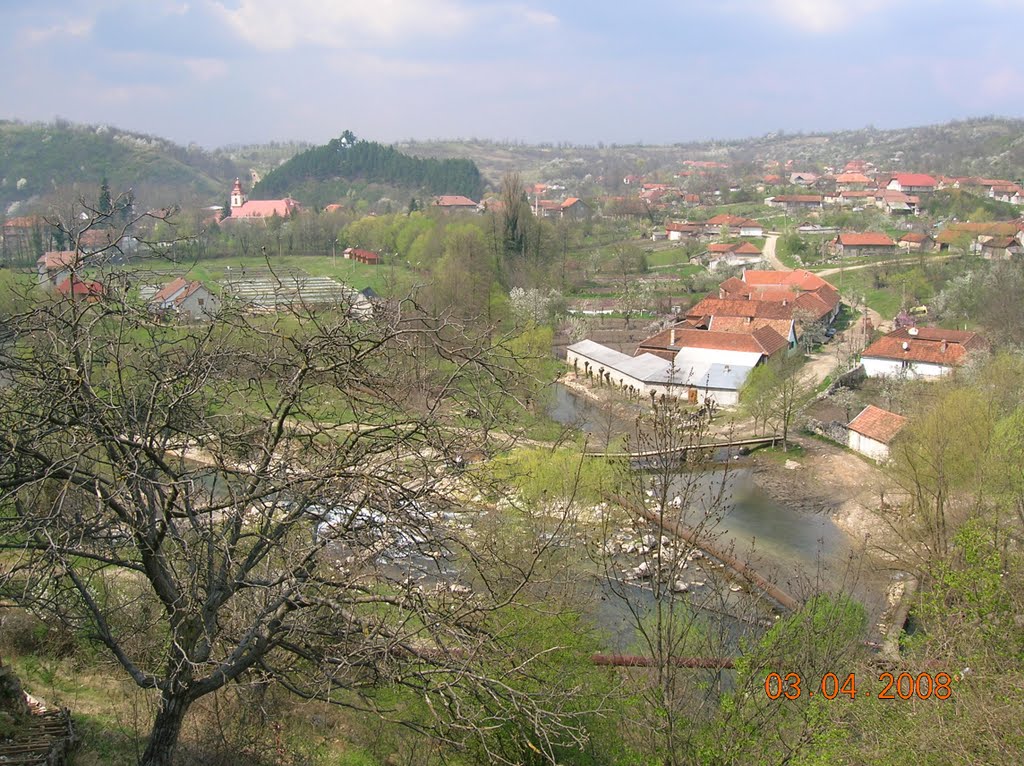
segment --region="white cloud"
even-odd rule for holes
[[[228,76],[229,69],[227,63],[221,59],[211,58],[189,58],[182,61],[184,67],[195,80],[205,82],[222,79]]]
[[[756,14],[782,22],[802,32],[813,34],[831,34],[845,30],[864,18],[874,15],[892,5],[884,0],[736,0],[735,2],[723,3],[719,9],[731,12],[731,15]]]
[[[24,40],[30,44],[38,44],[54,38],[62,38],[73,37],[80,38],[88,36],[92,32],[94,25],[94,19],[69,19],[63,22],[44,27],[29,27],[24,32]]]
[[[357,44],[392,44],[415,39],[452,36],[465,29],[470,23],[473,12],[450,0],[377,0],[371,3],[359,0],[294,0],[284,3],[279,0],[240,0],[236,7],[229,7],[220,0],[215,0],[214,7],[237,34],[257,47],[274,50],[286,50],[304,44],[338,47]]]
[[[528,23],[538,26],[551,27],[558,25],[559,21],[558,17],[550,13],[528,8],[524,8],[522,12],[525,19]]]

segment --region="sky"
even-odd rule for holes
[[[76,122],[116,126],[207,147],[292,140],[322,143],[347,129],[369,140],[485,138],[497,141],[650,144],[750,137],[768,133],[915,126],[985,115],[1024,117],[1024,62],[1019,46],[1024,0],[640,0],[636,2],[593,0],[279,0],[0,0],[0,118],[49,121],[59,117]]]

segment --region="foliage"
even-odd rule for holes
[[[478,168],[471,160],[451,159],[442,160],[411,157],[400,152],[393,147],[363,140],[355,140],[350,134],[330,141],[325,145],[301,152],[267,174],[254,188],[251,195],[253,199],[273,198],[287,193],[298,184],[308,179],[325,180],[339,178],[352,182],[382,183],[404,187],[428,194],[457,194],[477,199],[482,189],[482,181]]]
[[[1012,220],[1018,216],[1018,210],[1014,205],[974,194],[960,189],[941,189],[923,197],[921,205],[923,211],[936,218],[978,222],[987,221]]]

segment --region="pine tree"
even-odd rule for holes
[[[102,179],[97,206],[97,211],[105,218],[110,216],[113,211],[112,199],[109,185],[107,177],[105,175]]]

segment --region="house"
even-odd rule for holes
[[[478,212],[478,204],[466,197],[459,195],[440,195],[434,201],[434,206],[440,210],[447,212]]]
[[[895,173],[890,176],[888,181],[882,184],[887,190],[902,192],[906,194],[919,193],[929,193],[936,190],[939,182],[930,175],[918,173]]]
[[[907,423],[907,419],[902,416],[869,404],[848,424],[848,447],[853,450],[881,462],[888,460],[890,453],[890,444]]]
[[[229,215],[220,223],[242,221],[265,221],[271,217],[287,218],[301,210],[297,201],[289,197],[283,199],[261,200],[249,200],[242,190],[240,180],[236,177],[230,196],[230,206]]]
[[[845,172],[838,174],[835,178],[836,191],[846,191],[863,190],[873,183],[869,177],[859,172]]]
[[[791,302],[797,311],[811,321],[831,323],[839,313],[841,302],[839,292],[827,281],[809,271],[799,269],[788,271],[767,271],[745,270],[742,279],[727,280],[720,285],[721,297],[750,298],[779,301],[786,305]]]
[[[666,224],[666,234],[669,241],[680,241],[684,239],[697,239],[703,234],[703,226],[699,224],[670,222]]]
[[[172,313],[194,319],[208,318],[216,314],[220,305],[219,299],[199,281],[190,281],[180,277],[166,284],[154,294],[149,303],[152,310],[158,313]]]
[[[1007,260],[1019,255],[1024,251],[1021,245],[1015,238],[1007,236],[993,237],[981,243],[981,253],[982,257],[989,259]]]
[[[896,253],[896,243],[884,233],[874,232],[855,233],[849,232],[840,233],[831,243],[833,251],[840,257],[893,257]]]
[[[76,270],[84,266],[84,256],[76,251],[48,251],[37,259],[37,277],[39,284],[48,289],[54,289]]]
[[[785,194],[767,198],[764,203],[770,207],[779,208],[783,208],[787,210],[801,210],[822,209],[823,197],[819,194]]]
[[[935,378],[948,373],[964,363],[969,352],[986,349],[986,344],[982,337],[973,332],[921,327],[910,327],[896,330],[874,342],[862,352],[861,359],[867,377],[905,376],[919,378]]]
[[[944,251],[952,248],[966,248],[973,252],[980,252],[983,244],[992,238],[1005,237],[1014,237],[1020,242],[1023,237],[1020,226],[1017,221],[1004,222],[981,222],[977,223],[965,222],[950,223],[936,238],[936,242],[940,251]]]
[[[724,299],[709,295],[690,308],[685,315],[685,321],[694,328],[728,332],[742,332],[749,333],[756,329],[766,326],[770,327],[786,340],[791,347],[797,341],[794,320],[794,306],[772,301],[765,301],[754,299]]]
[[[926,233],[914,232],[908,232],[901,237],[897,242],[897,246],[901,249],[908,251],[927,252],[934,250],[936,245],[935,239]]]
[[[891,216],[914,215],[919,215],[920,196],[915,195],[909,195],[899,191],[883,190],[876,199],[875,204]]]
[[[788,347],[787,340],[770,327],[764,326],[749,332],[731,332],[672,327],[646,339],[638,345],[636,355],[651,354],[671,364],[686,386],[686,398],[693,403],[712,401],[719,406],[733,406],[739,403],[739,393],[749,374],[755,367]]]
[[[811,172],[794,172],[790,174],[789,181],[790,185],[795,185],[808,187],[814,185],[817,181],[819,177],[818,174]]]
[[[709,219],[704,223],[705,233],[715,235],[724,228],[733,236],[759,238],[764,235],[764,226],[755,220],[728,214],[719,214]]]
[[[712,271],[722,267],[733,267],[754,265],[761,262],[763,258],[763,252],[751,242],[735,242],[733,243],[712,243],[708,249],[708,266]]]
[[[345,259],[356,261],[355,262],[367,265],[378,265],[380,261],[380,255],[372,251],[356,248],[349,247],[342,252]]]
[[[99,282],[92,280],[82,280],[72,275],[62,280],[56,287],[56,292],[65,298],[69,298],[73,300],[84,300],[90,303],[100,300],[104,294],[104,286]]]
[[[575,197],[569,197],[560,204],[560,217],[566,219],[576,221],[580,221],[584,220],[590,216],[591,211],[588,205],[580,199]]]

